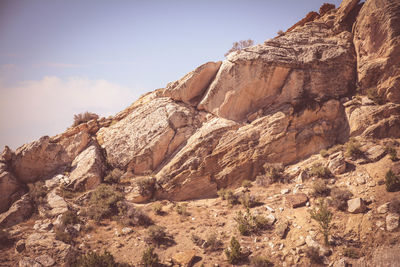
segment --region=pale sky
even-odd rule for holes
[[[73,115],[86,111],[95,112],[102,116],[113,115],[133,102],[142,94],[155,89],[164,87],[168,82],[176,80],[205,62],[222,60],[234,41],[251,38],[257,44],[275,36],[278,30],[285,30],[305,16],[310,11],[317,11],[325,1],[339,6],[340,1],[300,0],[203,0],[199,1],[181,0],[140,1],[130,0],[0,0],[0,151],[7,144],[13,149],[46,135],[51,136],[64,131],[72,124]]]

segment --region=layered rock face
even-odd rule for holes
[[[357,54],[357,62],[358,78],[361,88],[365,90],[369,89],[377,92],[377,94],[384,97],[388,101],[400,103],[400,2],[389,0],[376,0],[372,1],[366,1],[359,14],[354,29],[354,43]]]

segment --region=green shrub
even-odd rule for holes
[[[87,112],[83,113],[82,113],[74,115],[74,121],[72,126],[74,126],[74,127],[82,123],[85,123],[91,120],[96,119],[96,120],[100,117],[97,114],[85,111]]]
[[[248,193],[245,193],[244,195],[243,193],[239,199],[239,200],[242,205],[247,208],[251,208],[257,205],[258,202],[256,198]]]
[[[391,147],[387,147],[386,150],[389,155],[391,160],[393,161],[397,161],[398,160],[397,153],[396,149],[395,149]]]
[[[316,163],[317,164],[313,164],[309,170],[309,174],[312,176],[320,178],[330,178],[332,175],[330,171],[327,167],[322,166],[322,164]]]
[[[138,187],[139,194],[143,196],[153,196],[153,195],[156,190],[155,184],[156,180],[155,179],[150,177],[151,178],[141,178],[136,181],[136,183]]]
[[[101,184],[92,193],[89,202],[90,207],[89,210],[89,216],[98,222],[102,219],[114,215],[118,213],[117,203],[121,201],[123,197],[119,192],[115,191],[113,187],[109,185]]]
[[[311,211],[310,212],[311,218],[315,220],[319,225],[320,227],[320,231],[323,235],[325,244],[327,245],[329,244],[328,239],[330,234],[331,226],[332,214],[328,209],[326,205],[323,200],[320,200],[318,204],[318,209],[315,209],[315,208]]]
[[[204,243],[204,247],[209,251],[215,251],[219,249],[222,245],[222,242],[218,239],[216,234],[215,233],[211,233],[211,234],[207,236],[206,241]]]
[[[232,237],[230,241],[230,245],[226,250],[225,248],[225,252],[228,262],[231,264],[235,264],[239,263],[243,260],[245,259],[245,255],[242,252],[241,246],[235,237]]]
[[[266,164],[263,166],[266,173],[265,176],[266,181],[263,183],[267,184],[271,184],[279,182],[284,182],[283,169],[283,165],[281,164]]]
[[[107,174],[104,178],[104,182],[107,183],[111,184],[115,183],[119,183],[119,182],[121,178],[124,174],[124,173],[121,169],[117,168],[115,168]]]
[[[91,251],[79,257],[76,264],[74,265],[77,267],[126,267],[130,265],[122,263],[117,263],[114,259],[113,255],[109,252],[106,250],[101,254]]]
[[[143,210],[125,202],[118,202],[118,210],[119,218],[120,222],[124,225],[133,226],[147,226],[153,224],[152,220]]]
[[[252,257],[250,261],[251,262],[251,266],[256,267],[271,267],[275,265],[270,261],[268,257],[264,256],[254,256],[256,257]]]
[[[54,227],[55,233],[55,239],[58,240],[59,240],[65,243],[70,244],[73,242],[73,237],[69,232],[65,231],[65,227],[64,226]]]
[[[156,244],[158,245],[162,243],[167,239],[166,228],[161,226],[153,225],[148,228],[147,235],[146,239],[151,243]]]
[[[148,247],[147,247],[145,251],[143,253],[141,262],[144,267],[155,267],[159,266],[159,260],[158,256],[154,251],[154,247],[150,247],[152,246]]]
[[[344,247],[343,254],[344,256],[349,258],[356,259],[360,258],[360,254],[358,250],[356,248],[350,247],[346,247],[345,249]]]
[[[79,223],[79,221],[78,217],[74,211],[68,210],[67,212],[63,213],[61,217],[61,221],[64,226],[72,224],[72,225],[75,224]]]
[[[399,191],[400,189],[400,181],[399,177],[396,176],[392,170],[390,170],[386,173],[385,177],[385,181],[386,189],[388,192],[392,192]]]
[[[363,156],[363,152],[362,152],[360,143],[356,140],[354,139],[350,139],[350,141],[346,143],[346,150],[345,154],[347,157],[358,158],[362,156]]]
[[[239,197],[232,192],[234,191],[222,189],[218,191],[218,195],[224,200],[225,200],[231,205],[235,205],[239,203],[238,198]]]
[[[153,212],[158,215],[162,215],[163,213],[162,209],[163,205],[159,202],[157,202],[153,204]]]
[[[240,234],[246,236],[250,235],[254,233],[257,234],[261,231],[269,228],[270,226],[267,219],[264,216],[260,215],[255,216],[250,213],[249,209],[248,208],[246,212],[244,215],[241,211],[237,212],[237,213],[234,219],[237,223],[238,231],[239,229]]]
[[[347,210],[347,202],[353,195],[349,190],[345,189],[333,188],[331,191],[331,196],[332,200],[330,204],[337,209],[343,211]]]
[[[323,259],[320,255],[319,253],[319,249],[315,247],[308,247],[306,250],[306,255],[310,260],[311,263],[318,264],[323,264]]]
[[[39,181],[31,184],[28,184],[29,190],[29,194],[36,209],[39,205],[45,204],[44,203],[46,202],[46,198],[48,191],[47,187],[45,186],[43,181]]]
[[[389,204],[389,211],[393,213],[397,213],[400,214],[400,199],[393,199]]]
[[[330,190],[327,186],[325,182],[321,179],[318,179],[314,181],[312,186],[313,194],[314,196],[319,197],[325,196],[329,195],[330,191]]]
[[[323,149],[320,151],[320,155],[325,158],[329,156],[329,154],[327,150]]]
[[[250,180],[243,180],[242,184],[242,188],[243,187],[247,189],[251,187],[252,185]]]
[[[179,215],[188,216],[191,214],[187,211],[187,205],[185,204],[180,205],[178,204],[175,209],[176,209],[176,211]]]
[[[246,40],[241,40],[237,42],[234,42],[231,49],[224,55],[227,56],[231,53],[236,51],[240,51],[239,52],[243,49],[250,46],[254,45],[254,41],[250,39]]]

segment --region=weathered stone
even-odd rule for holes
[[[76,157],[72,163],[72,170],[69,177],[70,181],[69,187],[70,186],[74,188],[74,190],[89,190],[94,188],[101,183],[103,175],[105,169],[104,160],[99,148],[95,145],[91,145],[83,151]]]
[[[275,223],[276,219],[274,215],[270,214],[265,217],[268,224],[269,225],[271,226]]]
[[[175,253],[172,257],[173,262],[180,265],[180,266],[184,266],[186,267],[191,266],[192,263],[196,255],[196,251],[194,250],[189,250],[187,251]]]
[[[18,264],[19,264],[19,267],[42,267],[42,265],[41,264],[37,262],[33,259],[26,257],[25,257],[21,259]]]
[[[24,251],[25,249],[25,244],[24,240],[18,240],[15,245],[15,251],[18,253],[20,253]]]
[[[177,81],[169,83],[166,88],[163,92],[163,95],[171,98],[177,101],[181,101],[187,104],[196,106],[205,92],[208,87],[216,75],[222,62],[209,62],[200,66],[193,71],[185,75],[184,77]]]
[[[41,255],[35,258],[35,261],[39,263],[43,266],[48,267],[53,266],[55,263],[54,259],[49,256],[50,255],[44,254],[42,255]]]
[[[3,162],[10,162],[12,159],[14,153],[13,152],[8,146],[5,146],[2,153],[0,155],[0,161]]]
[[[287,234],[289,230],[289,222],[284,220],[277,223],[275,227],[275,233],[279,238],[284,239],[285,239]]]
[[[19,183],[15,177],[9,172],[5,171],[1,172],[0,173],[0,213],[7,211],[13,202],[17,200],[23,193],[25,191],[21,183]]]
[[[360,198],[355,198],[347,201],[348,207],[348,212],[353,213],[363,213],[365,211],[366,207],[363,200]]]
[[[51,209],[47,212],[52,216],[56,216],[65,212],[68,211],[68,205],[66,201],[62,197],[58,195],[56,190],[54,190],[47,194],[47,202],[50,208]]]
[[[5,212],[1,214],[0,215],[0,226],[5,227],[10,227],[24,221],[28,218],[29,218],[33,211],[33,208],[30,196],[28,194],[24,194],[18,201],[14,202],[10,208]]]
[[[143,103],[132,110],[126,117],[107,128],[101,128],[97,134],[97,139],[99,143],[107,152],[107,160],[114,168],[127,169],[136,174],[141,174],[153,170],[158,167],[163,160],[170,155],[193,134],[194,130],[200,126],[200,122],[202,118],[195,109],[182,105],[176,103],[170,99],[166,98],[155,98]]]
[[[45,186],[50,190],[51,190],[60,186],[60,185],[64,185],[68,184],[70,180],[69,179],[67,176],[60,174],[57,175],[50,179],[45,181]]]
[[[292,194],[285,197],[286,203],[289,206],[293,208],[296,208],[304,206],[307,203],[308,199],[307,195],[303,193],[298,193],[296,194]]]
[[[393,231],[397,229],[399,225],[399,223],[400,215],[396,213],[389,213],[386,217],[386,227],[387,231]]]
[[[320,244],[316,241],[310,236],[310,235],[306,236],[306,237],[305,241],[308,247],[311,247],[317,249],[319,252],[320,256],[328,256],[330,253],[330,251],[326,249]]]
[[[357,60],[358,80],[363,90],[372,90],[387,100],[393,102],[400,103],[400,56],[400,13],[397,11],[400,10],[400,2],[389,0],[370,0],[365,2],[358,16],[354,29],[354,44],[357,55]]]
[[[384,147],[377,145],[375,146],[373,146],[367,149],[366,154],[368,158],[371,162],[375,162],[379,160],[385,156],[386,154],[386,150]]]
[[[123,228],[122,228],[121,232],[124,236],[125,235],[129,234],[133,232],[133,229],[129,227],[125,227]]]
[[[346,162],[342,152],[338,152],[333,154],[329,157],[328,167],[331,172],[336,175],[343,174],[346,170]]]

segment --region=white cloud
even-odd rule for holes
[[[86,111],[94,112],[102,116],[107,116],[115,114],[126,107],[139,97],[139,94],[128,88],[102,80],[92,80],[82,77],[72,77],[65,80],[55,77],[45,77],[41,80],[23,81],[12,87],[7,87],[0,82],[0,146],[8,145],[14,149],[23,144],[36,139],[44,135],[54,135],[64,131],[68,126],[72,125],[73,115],[79,113]]]

